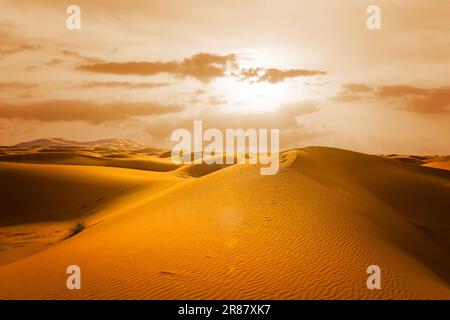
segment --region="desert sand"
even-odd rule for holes
[[[450,299],[450,172],[446,170],[449,159],[444,157],[406,160],[323,147],[311,147],[286,151],[281,154],[280,172],[273,176],[261,176],[258,165],[209,166],[205,164],[177,166],[171,163],[166,153],[101,152],[90,150],[49,150],[27,149],[3,150],[0,159],[0,298],[5,299],[401,299]],[[66,267],[73,264],[81,266],[82,290],[66,289]],[[380,265],[382,273],[382,290],[368,290],[366,268],[372,264]]]

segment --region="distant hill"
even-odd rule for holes
[[[93,141],[81,142],[59,138],[44,138],[26,142],[19,143],[14,146],[17,147],[27,148],[34,147],[78,147],[101,148],[109,149],[130,150],[143,149],[148,147],[141,144],[135,142],[129,139],[107,139],[97,140]]]

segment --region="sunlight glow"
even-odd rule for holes
[[[223,95],[227,101],[227,106],[225,112],[259,112],[272,111],[278,108],[281,104],[286,102],[286,100],[289,96],[288,92],[289,88],[284,83],[274,84],[264,82],[254,83],[242,80],[238,80],[231,78],[222,78],[215,81],[214,85],[215,89]]]

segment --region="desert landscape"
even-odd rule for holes
[[[183,300],[197,300],[199,309],[222,317],[215,305],[227,300],[252,300],[243,314],[262,314],[279,318],[277,311],[303,310],[301,303],[281,300],[425,300],[450,299],[450,1],[396,0],[359,1],[301,0],[40,0],[0,0],[0,300],[142,300],[159,300],[145,303],[146,311],[161,309],[168,316],[193,314]],[[231,317],[241,314],[243,302],[238,301],[226,310]]]
[[[369,155],[335,148],[311,147],[283,151],[280,156],[280,173],[272,176],[260,176],[258,166],[243,164],[212,168],[207,165],[173,165],[164,150],[147,148],[127,140],[108,140],[90,144],[80,144],[60,139],[44,139],[1,149],[0,164],[0,298],[5,299],[358,299],[450,299],[450,293],[450,175],[447,156]],[[82,290],[66,290],[66,267],[72,264],[79,265],[82,271]],[[366,269],[369,264],[378,264],[382,271],[382,290],[368,290]]]

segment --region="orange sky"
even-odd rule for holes
[[[6,145],[43,137],[61,137],[80,140],[108,138],[128,138],[157,147],[170,147],[169,139],[172,129],[191,126],[194,119],[203,120],[205,127],[227,127],[280,128],[282,147],[324,145],[376,153],[394,153],[450,154],[450,114],[450,2],[445,0],[353,1],[229,1],[175,1],[171,0],[157,1],[59,1],[0,0],[0,144]],[[370,4],[381,6],[383,30],[371,31],[366,28],[366,8]],[[66,9],[72,3],[81,7],[81,30],[68,30]]]

